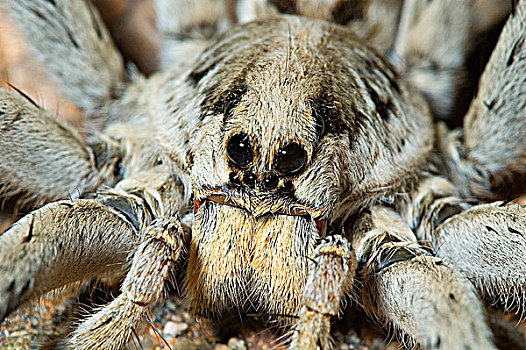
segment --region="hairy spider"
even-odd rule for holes
[[[482,303],[500,303],[507,309],[523,314],[526,304],[526,209],[508,200],[488,203],[523,191],[526,163],[526,0],[510,3],[509,16],[460,129],[450,130],[432,116],[447,117],[454,108],[453,94],[474,37],[494,22],[479,7],[483,1],[371,0],[236,1],[233,15],[232,2],[157,0],[158,27],[163,34],[162,71],[147,79],[132,70],[126,70],[97,13],[83,0],[17,0],[3,3],[66,96],[102,127],[84,136],[20,94],[0,90],[0,181],[3,197],[18,195],[35,208],[0,236],[0,321],[24,303],[65,285],[108,275],[122,279],[119,296],[85,319],[57,346],[62,349],[120,349],[127,344],[154,304],[164,299],[176,278],[182,283],[192,314],[214,320],[260,314],[288,329],[291,349],[330,348],[330,323],[339,313],[348,294],[378,323],[392,327],[408,344],[428,349],[496,349]]]

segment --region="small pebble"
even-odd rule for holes
[[[173,338],[178,336],[182,334],[189,327],[188,324],[181,322],[176,322],[170,321],[165,324],[165,325],[163,329],[163,335],[167,337],[168,338]]]
[[[228,342],[228,347],[233,350],[246,350],[247,348],[245,343],[244,340],[243,340],[233,337],[234,338],[230,338]]]

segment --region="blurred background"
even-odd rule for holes
[[[28,51],[26,46],[20,34],[0,8],[0,86],[6,88],[8,83],[18,88],[47,108],[57,111],[60,116],[75,124],[80,116],[79,111],[59,93],[55,85],[49,80],[44,72],[43,65],[34,59],[32,53]],[[127,62],[133,62],[141,72],[148,75],[157,69],[158,61],[159,38],[155,26],[155,13],[153,0],[90,0],[99,10],[103,19],[107,25],[117,46]]]

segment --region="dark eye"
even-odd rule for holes
[[[226,147],[227,156],[234,165],[240,167],[244,167],[248,165],[253,161],[254,155],[250,142],[249,136],[245,133],[237,133],[232,136],[229,140]]]
[[[307,153],[303,147],[296,143],[290,143],[284,147],[279,149],[275,157],[274,163],[274,167],[279,173],[287,175],[291,175],[296,173],[300,171],[304,166],[307,160]]]

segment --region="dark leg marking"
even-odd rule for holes
[[[122,214],[131,225],[139,232],[141,227],[141,223],[139,221],[137,214],[128,199],[120,197],[114,197],[108,198],[103,200],[102,203],[107,206],[117,211]]]
[[[295,2],[296,1],[288,0],[271,0],[270,2],[273,6],[277,8],[280,13],[287,14],[297,14],[298,12]]]
[[[489,226],[486,226],[486,229],[491,232],[491,231],[497,234],[500,234],[498,231],[493,228]]]
[[[16,280],[13,280],[9,285],[6,291],[8,292],[12,292],[13,291],[16,284]]]
[[[520,231],[517,230],[511,227],[508,227],[508,231],[512,233],[516,234],[522,237],[523,236]]]
[[[518,55],[519,51],[521,51],[521,50],[525,43],[525,39],[523,38],[519,39],[521,40],[516,41],[516,42],[513,47],[507,60],[506,65],[508,67],[513,64],[515,60],[515,56]]]
[[[20,293],[20,295],[22,295],[29,290],[29,289],[31,282],[29,279],[24,285],[21,290]]]
[[[29,243],[31,240],[33,236],[34,217],[34,215],[33,214],[32,217],[28,233],[26,237],[24,238],[23,243]]]
[[[333,9],[331,14],[335,22],[339,24],[344,25],[350,22],[348,21],[361,19],[363,16],[363,9],[360,1],[354,1],[349,0],[345,1],[342,1]]]

